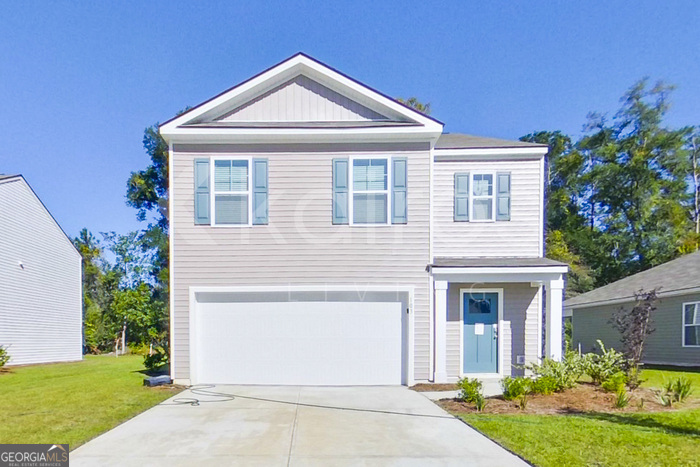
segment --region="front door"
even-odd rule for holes
[[[462,299],[463,321],[463,373],[498,373],[498,330],[499,294],[495,292],[483,292],[464,290],[461,295]]]

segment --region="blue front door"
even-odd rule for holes
[[[498,293],[465,291],[462,295],[463,305],[463,373],[497,373],[498,350],[497,339],[497,325],[498,321],[499,297]]]

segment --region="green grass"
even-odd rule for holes
[[[134,355],[116,358],[112,356],[88,356],[81,362],[31,366],[12,369],[9,373],[0,373],[0,443],[68,443],[72,449],[166,399],[179,391],[174,389],[150,388],[142,386],[144,375],[138,372],[143,369],[143,357]]]
[[[700,409],[677,412],[634,414],[547,415],[460,415],[465,421],[502,445],[536,465],[543,466],[575,466],[598,465],[605,466],[678,465],[700,465]]]
[[[597,466],[700,465],[700,409],[685,409],[680,405],[678,410],[660,413],[596,413],[564,415],[514,415],[458,414],[465,421],[502,445],[536,465],[543,466]],[[643,386],[651,388],[660,388],[665,380],[685,376],[693,381],[693,397],[700,397],[700,373],[669,370],[646,369],[642,372]]]
[[[681,371],[677,369],[670,370],[666,369],[646,369],[642,371],[641,378],[643,380],[642,387],[645,387],[658,389],[662,388],[664,382],[681,377],[684,377],[690,380],[692,384],[693,391],[690,396],[690,398],[700,398],[700,370],[688,371]]]

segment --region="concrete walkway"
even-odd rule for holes
[[[527,464],[441,409],[425,397],[404,387],[294,387],[219,386],[203,390],[188,390],[149,410],[91,441],[70,453],[71,466],[162,465],[262,465],[266,466],[311,465],[397,465],[522,466]],[[211,391],[225,395],[215,397]]]

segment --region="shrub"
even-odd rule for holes
[[[510,401],[518,398],[530,392],[532,380],[530,378],[520,377],[505,377],[501,383],[503,391],[503,396],[505,400]]]
[[[657,395],[662,405],[671,407],[675,403],[682,403],[692,392],[692,382],[688,379],[684,377],[681,377],[664,383],[663,390]]]
[[[476,403],[479,398],[483,398],[483,386],[482,382],[477,379],[462,378],[458,382],[458,387],[460,388],[460,392],[458,397],[465,402]]]
[[[560,390],[559,388],[559,384],[555,378],[551,376],[545,375],[533,380],[531,384],[531,392],[535,394],[550,395]]]
[[[617,393],[624,389],[627,382],[627,377],[624,372],[620,371],[610,376],[609,378],[602,382],[601,386],[605,391]]]
[[[645,381],[641,379],[641,371],[639,365],[629,365],[626,375],[627,377],[627,386],[632,390],[637,389],[641,384],[641,383]]]
[[[611,377],[612,375],[621,371],[626,367],[626,360],[623,354],[612,348],[606,349],[603,343],[599,340],[596,341],[601,349],[601,354],[589,353],[584,356],[584,366],[586,374],[591,377],[594,383],[600,385],[604,381]]]
[[[629,403],[630,397],[627,393],[624,384],[616,391],[616,398],[613,405],[617,408],[622,408],[626,407]]]
[[[475,396],[474,404],[478,412],[482,412],[486,406],[487,406],[488,402],[484,396],[482,396],[484,395],[480,393]]]
[[[574,387],[580,378],[584,373],[586,368],[584,360],[577,352],[567,351],[561,362],[545,357],[540,365],[535,363],[525,366],[525,369],[531,371],[536,380],[544,377],[548,378],[548,384],[553,379],[555,387],[554,391],[557,392]]]
[[[518,408],[521,410],[525,410],[527,406],[528,398],[528,394],[523,394],[519,396],[518,401]]]
[[[7,347],[0,345],[0,368],[4,367],[9,361],[11,357],[10,356],[7,350]]]
[[[149,371],[156,371],[166,365],[169,361],[169,354],[167,348],[161,346],[157,346],[153,348],[153,354],[151,355],[146,354],[144,357],[144,364],[145,368]]]

